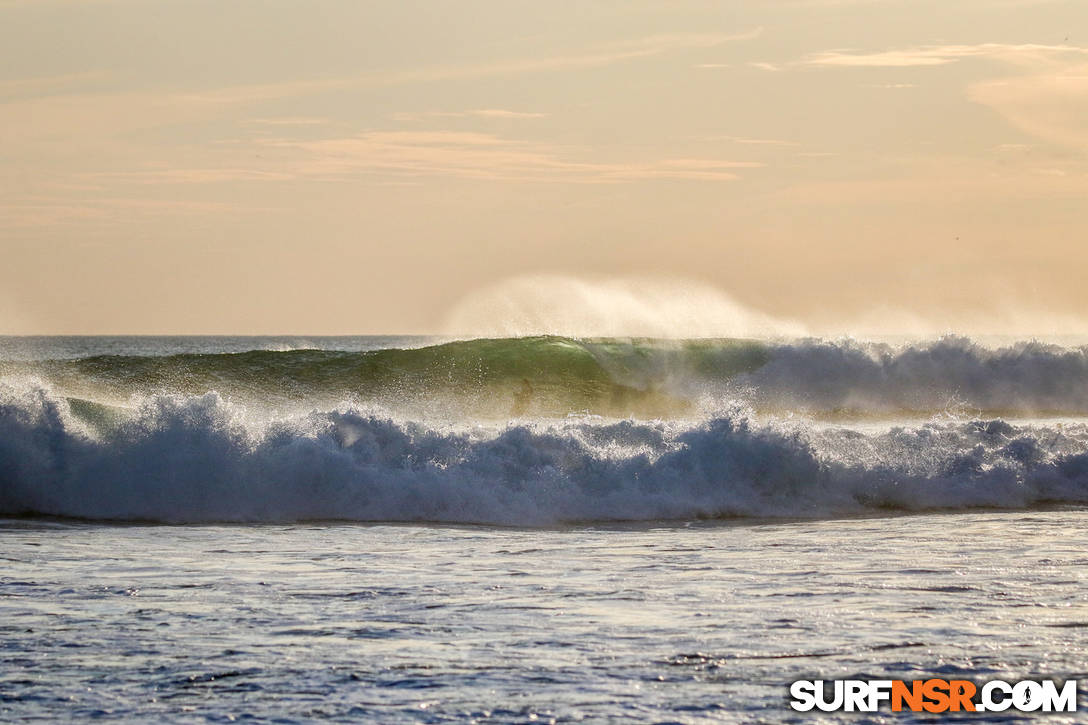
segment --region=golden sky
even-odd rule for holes
[[[507,323],[528,306],[591,308],[602,330],[620,332],[633,304],[696,334],[749,334],[763,322],[779,332],[917,331],[1082,332],[1088,291],[1088,3],[1081,0],[697,0],[549,2],[513,0],[0,0],[0,333],[396,333],[448,331],[518,332]]]

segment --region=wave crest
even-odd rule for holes
[[[534,337],[453,342],[421,348],[348,352],[329,350],[256,351],[227,354],[185,354],[154,357],[114,356],[8,364],[6,372],[39,375],[71,396],[100,400],[127,400],[130,396],[169,393],[199,395],[210,390],[264,408],[331,407],[346,399],[379,405],[411,418],[486,419],[557,417],[580,411],[616,417],[693,417],[718,408],[722,401],[742,399],[761,413],[797,411],[816,417],[924,417],[951,409],[961,415],[988,416],[1088,415],[1088,350],[1027,341],[994,349],[957,336],[899,346],[846,340],[805,340],[775,343],[746,340],[649,340]]]

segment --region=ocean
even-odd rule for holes
[[[979,341],[961,337],[909,341],[580,339],[546,336],[482,341],[411,337],[182,337],[0,338],[0,719],[161,721],[586,722],[802,722],[814,717],[790,709],[789,684],[798,679],[1088,679],[1085,506],[1088,502],[1088,347],[1032,341]],[[819,713],[822,721],[875,722],[885,714]],[[1047,715],[1047,722],[1072,721],[1073,713]],[[1009,710],[1003,721],[1032,718]]]

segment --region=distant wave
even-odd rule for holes
[[[695,423],[573,420],[457,430],[406,422],[352,404],[278,420],[257,421],[215,393],[193,396],[154,395],[129,412],[64,398],[42,384],[0,384],[0,514],[72,516],[98,520],[176,522],[340,520],[462,522],[538,525],[583,521],[686,519],[701,517],[820,517],[890,510],[908,511],[980,507],[1023,508],[1051,504],[1088,504],[1088,428],[1080,424],[1019,426],[998,419],[939,423],[868,433],[849,428],[758,424],[739,411]]]
[[[164,356],[108,356],[4,365],[0,371],[12,375],[35,375],[73,396],[104,401],[161,393],[199,395],[212,390],[248,404],[330,406],[345,399],[384,406],[408,414],[448,412],[449,417],[561,417],[573,412],[644,418],[701,415],[729,400],[742,400],[760,412],[798,412],[817,417],[922,417],[949,410],[964,415],[988,416],[1077,415],[1088,413],[1088,349],[1024,342],[994,350],[959,336],[901,346],[850,341],[650,340],[583,339],[540,337],[461,341],[419,348],[343,352],[323,350],[258,351],[229,354],[187,354]]]

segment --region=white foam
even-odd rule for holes
[[[811,340],[774,346],[769,362],[750,374],[739,376],[734,384],[749,389],[754,400],[765,405],[823,411],[849,409],[877,413],[901,410],[938,411],[950,408],[967,413],[986,411],[1015,411],[1025,414],[1040,412],[1088,412],[1088,348],[1067,348],[1030,340],[999,348],[988,348],[964,337],[947,337],[936,341],[900,346],[844,340],[833,341]]]
[[[1047,503],[1088,504],[1088,431],[1082,426],[1014,426],[1001,421],[952,422],[866,433],[851,429],[756,423],[736,412],[694,424],[625,421],[617,423],[568,421],[467,432],[440,430],[350,407],[270,421],[255,421],[214,393],[193,397],[157,396],[146,399],[127,420],[108,432],[95,434],[74,419],[66,401],[40,385],[0,385],[0,515],[35,514],[165,522],[347,520],[473,522],[532,525],[589,520],[643,520],[730,516],[827,516],[894,509],[913,510],[986,506],[1021,508]]]

